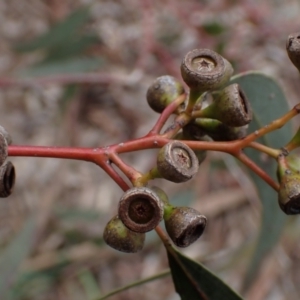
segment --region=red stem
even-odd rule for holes
[[[267,183],[276,191],[280,190],[279,189],[279,184],[276,182],[263,170],[254,162],[244,153],[241,150],[237,155],[233,155],[242,162],[249,168],[253,171],[259,176]]]
[[[170,116],[176,109],[182,103],[183,103],[186,97],[186,94],[182,94],[177,98],[172,103],[167,106],[161,114],[158,120],[154,126],[150,131],[147,136],[150,136],[161,133],[160,132],[160,131]]]

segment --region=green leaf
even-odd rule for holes
[[[22,229],[19,233],[6,248],[1,254],[0,259],[0,291],[1,299],[5,299],[16,277],[19,270],[20,265],[30,252],[33,245],[34,240],[36,232],[36,224],[35,219],[31,216],[25,223]]]
[[[65,19],[61,22],[52,27],[49,31],[41,35],[32,41],[25,43],[17,45],[15,49],[20,52],[28,52],[52,47],[60,46],[63,44],[67,44],[73,37],[76,32],[88,21],[89,17],[89,7],[81,8],[75,11],[71,14]]]
[[[196,262],[185,256],[173,248],[171,251],[167,251],[169,263],[176,291],[180,296],[182,300],[240,300],[243,298],[237,294],[219,278],[204,267],[200,263]]]
[[[233,77],[231,81],[239,84],[249,100],[254,113],[254,118],[249,127],[250,133],[280,117],[289,110],[284,94],[274,79],[258,72],[248,72],[243,74]],[[280,237],[287,218],[285,214],[280,210],[277,200],[277,193],[267,184],[251,171],[250,175],[256,185],[263,207],[261,222],[261,226],[256,247],[245,278],[244,284],[244,288],[249,287],[253,281],[265,256],[269,253],[277,243]],[[284,127],[261,138],[259,142],[274,148],[279,148],[284,146],[292,137],[292,129],[290,124],[286,124]],[[257,151],[253,149],[246,149],[246,154],[258,165],[269,174],[272,178],[276,180],[276,172],[277,164],[274,159],[264,157]]]
[[[40,76],[46,76],[58,74],[62,75],[63,74],[71,74],[79,72],[83,72],[96,70],[99,66],[103,64],[102,58],[75,57],[77,58],[72,58],[67,60],[55,61],[47,62],[38,64],[27,69],[21,71],[21,76],[31,77]]]
[[[205,32],[209,34],[214,36],[222,34],[226,29],[221,23],[214,21],[212,22],[208,22],[203,24],[202,26]]]
[[[75,38],[71,40],[66,43],[61,44],[49,49],[48,53],[47,51],[47,56],[45,57],[44,62],[56,61],[59,60],[68,59],[71,57],[77,56],[83,53],[87,48],[100,42],[99,38],[96,35],[92,34],[86,34],[88,35],[73,37]]]

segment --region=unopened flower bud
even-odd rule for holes
[[[300,158],[294,155],[291,155],[287,157],[280,156],[278,162],[278,167],[277,174],[280,185],[280,188],[278,194],[278,201],[281,208],[285,213],[289,215],[296,214],[300,214],[300,167],[299,169]]]
[[[237,127],[243,126],[249,124],[252,119],[252,112],[249,101],[244,93],[240,88],[238,84],[235,83],[228,86],[222,90],[217,92],[212,93],[213,98],[213,102],[208,106],[202,110],[194,113],[199,118],[207,118],[216,119],[228,126]]]
[[[173,101],[182,94],[184,93],[184,89],[182,85],[178,80],[171,76],[165,75],[167,76],[162,76],[155,79],[155,80],[148,89],[146,97],[149,105],[154,111],[160,113]],[[182,104],[179,108],[183,109],[185,104]]]
[[[111,247],[119,251],[127,253],[134,253],[142,250],[144,244],[145,238],[145,233],[137,233],[130,230],[124,225],[117,215],[110,220],[106,226],[103,234],[103,238],[106,243]]]
[[[248,125],[246,125],[239,127],[234,127],[228,126],[218,120],[205,118],[198,118],[190,125],[193,126],[193,131],[195,132],[199,132],[203,134],[206,134],[216,141],[231,141],[240,139],[244,138],[247,134]]]

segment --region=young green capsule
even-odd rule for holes
[[[249,124],[252,119],[252,110],[249,102],[245,94],[240,88],[238,84],[235,83],[228,86],[222,90],[217,92],[212,93],[213,99],[213,103],[201,110],[194,114],[199,118],[209,118],[218,120],[228,126],[235,127],[240,127]]]
[[[296,155],[289,155],[285,157],[281,154],[278,158],[278,164],[277,175],[280,186],[278,194],[278,200],[280,208],[288,215],[296,214],[300,214],[300,158]]]
[[[118,216],[115,216],[109,221],[104,230],[103,238],[107,245],[119,251],[127,253],[135,253],[142,250],[144,244],[145,238],[145,233],[137,233],[130,230],[124,225]]]
[[[228,126],[218,120],[205,118],[198,118],[194,120],[195,121],[191,124],[191,128],[192,126],[194,132],[199,132],[203,134],[201,135],[205,134],[212,138],[215,141],[231,141],[241,139],[245,137],[246,137],[247,133],[248,125],[246,125],[239,127],[234,127]]]
[[[155,112],[160,113],[173,101],[185,92],[182,84],[175,78],[171,76],[166,75],[156,78],[150,86],[147,91],[147,96],[146,94],[147,101],[149,105]],[[183,110],[185,104],[182,104],[179,109]]]

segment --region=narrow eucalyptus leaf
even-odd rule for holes
[[[288,111],[289,109],[285,96],[275,80],[270,77],[258,72],[248,72],[236,76],[231,79],[231,83],[238,83],[241,87],[249,100],[253,110],[253,119],[249,126],[248,133],[253,132],[259,128],[268,124]],[[277,193],[254,173],[250,172],[249,174],[255,184],[263,206],[260,231],[258,236],[257,245],[247,271],[244,283],[244,288],[249,287],[255,278],[264,258],[276,245],[281,234],[286,221],[286,217],[279,207],[277,200]],[[292,137],[292,129],[290,124],[286,124],[284,127],[261,138],[258,141],[270,147],[279,148],[284,146]],[[276,172],[277,164],[274,159],[265,157],[258,151],[251,149],[246,149],[246,154],[276,181]]]
[[[242,297],[235,292],[219,278],[208,270],[201,264],[185,256],[173,248],[173,253],[167,252],[170,267],[175,288],[182,300],[242,300]]]

